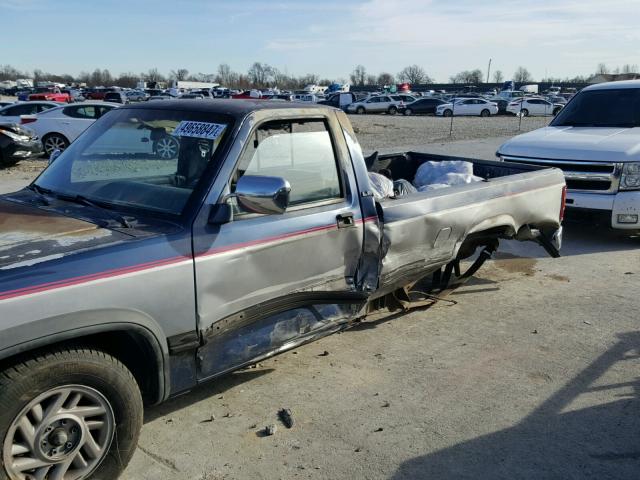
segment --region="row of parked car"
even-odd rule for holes
[[[22,160],[45,154],[50,155],[56,150],[63,150],[83,132],[91,124],[107,112],[119,106],[119,104],[103,102],[88,102],[68,104],[55,102],[33,101],[10,104],[0,108],[0,166],[10,166]]]

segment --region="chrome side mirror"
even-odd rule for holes
[[[289,196],[291,188],[289,182],[283,178],[279,177],[265,176],[244,175],[238,180],[234,195],[237,199],[238,203],[245,210],[253,213],[266,214],[281,214],[285,212],[289,204]]]
[[[48,163],[49,165],[51,164],[61,155],[62,151],[58,149],[56,149],[50,154]]]

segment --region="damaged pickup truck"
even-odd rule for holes
[[[382,156],[367,164],[346,115],[339,110],[308,105],[230,100],[203,102],[177,101],[123,107],[109,112],[88,129],[27,188],[0,198],[0,479],[116,479],[136,449],[144,403],[156,404],[226,373],[348,327],[374,309],[397,301],[410,306],[412,284],[429,277],[438,292],[456,279],[470,275],[496,248],[500,238],[539,242],[553,255],[558,255],[565,184],[561,170],[471,159],[473,174],[481,181],[375,200],[368,171],[384,171],[388,177],[412,181],[421,164],[452,159],[413,152]],[[483,250],[466,273],[460,272],[460,262],[479,249]]]

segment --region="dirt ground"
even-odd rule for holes
[[[538,246],[505,241],[500,254],[463,287],[432,308],[375,317],[345,332],[289,352],[199,388],[158,407],[148,408],[138,450],[122,479],[129,480],[316,479],[602,479],[638,479],[640,473],[640,339],[638,308],[640,304],[640,238],[616,234],[596,226],[568,223],[562,259],[550,259]],[[504,138],[502,131],[480,138],[451,141],[422,130],[438,119],[352,116],[365,150],[413,149],[490,158]],[[0,192],[20,187],[36,174],[41,165],[29,164],[0,173]],[[289,430],[276,418],[280,408],[291,408],[295,425]],[[273,436],[260,436],[260,430],[271,423],[278,428]],[[369,122],[390,137],[367,133]]]

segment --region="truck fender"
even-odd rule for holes
[[[124,309],[101,309],[73,312],[41,319],[30,323],[14,326],[3,332],[3,341],[11,340],[11,345],[0,345],[0,362],[10,357],[62,342],[67,342],[103,333],[128,332],[144,339],[150,348],[157,368],[158,398],[154,399],[154,404],[167,398],[170,389],[169,358],[168,341],[159,325],[148,315],[140,311]]]

